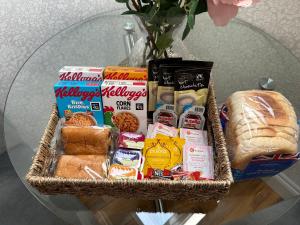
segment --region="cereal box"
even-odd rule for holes
[[[147,81],[137,81],[123,80],[125,81],[117,80],[105,80],[102,84],[102,95],[104,111],[104,116],[105,124],[113,126],[118,128],[122,131],[141,133],[146,134],[147,130]]]
[[[81,125],[85,125],[87,121],[89,125],[96,126],[94,125],[102,126],[104,123],[102,107],[101,89],[101,82],[89,81],[58,81],[54,86],[55,95],[59,113],[59,117],[62,118],[68,122],[68,119],[76,114],[76,120],[81,119],[82,121]]]
[[[107,66],[105,69],[104,73],[104,77],[105,79],[114,80],[143,80],[147,81],[148,77],[148,70],[145,68],[133,67],[129,67],[111,66]]]
[[[59,80],[65,80],[84,81],[102,81],[103,79],[103,74],[104,68],[100,67],[88,67],[68,66],[64,66],[59,72]]]

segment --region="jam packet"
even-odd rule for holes
[[[172,175],[172,179],[177,181],[182,180],[191,180],[198,181],[204,178],[201,178],[201,173],[198,171],[194,171],[196,172],[183,172],[175,173]]]
[[[113,158],[112,161],[113,164],[117,164],[133,168],[139,168],[141,164],[141,158],[142,160],[141,152],[137,151],[131,150],[118,149],[115,153]]]
[[[118,180],[123,179],[128,180],[126,179],[133,180],[137,180],[138,175],[138,171],[137,168],[132,168],[125,166],[117,164],[112,164],[109,169],[108,176],[111,179]]]
[[[153,121],[154,123],[157,122],[170,126],[177,127],[177,122],[178,118],[177,115],[174,110],[174,106],[175,105],[165,104],[164,105],[158,108],[153,114]]]
[[[153,113],[155,111],[155,107],[157,99],[158,84],[159,72],[159,68],[161,64],[163,64],[174,63],[179,62],[183,59],[179,58],[168,58],[164,59],[158,59],[150,60],[148,66],[148,93],[149,91],[148,97],[149,95],[148,102],[148,117],[152,119]]]
[[[180,128],[180,138],[182,138],[186,140],[186,142],[191,142],[198,143],[200,145],[208,145],[207,131],[203,130],[188,129],[184,128]]]
[[[201,106],[205,106],[207,101],[209,81],[210,81],[210,75],[213,63],[203,62],[204,63],[203,67],[200,66],[196,68],[187,68],[175,71],[174,80],[174,103],[177,115],[180,115],[184,110],[184,106],[195,106],[193,105]]]
[[[191,142],[187,142],[184,146],[183,153],[183,170],[189,172],[193,172],[197,171],[201,173],[201,178],[204,179],[214,179],[214,168],[213,151],[211,146],[206,146]]]
[[[201,106],[193,106],[187,110],[182,114],[181,115],[179,119],[179,127],[182,128],[187,128],[192,129],[203,130],[205,122],[204,114],[205,108]]]
[[[120,148],[138,149],[143,149],[144,145],[145,136],[142,134],[127,132],[121,132],[118,139],[118,144]]]

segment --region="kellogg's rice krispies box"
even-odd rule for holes
[[[122,131],[141,133],[146,134],[147,130],[147,81],[113,80],[105,80],[102,84],[101,88],[102,90],[102,96],[104,111],[104,116],[105,124],[108,125],[119,128],[121,132]]]
[[[59,117],[67,120],[70,115],[75,114],[79,114],[84,115],[94,121],[94,125],[102,126],[104,123],[102,106],[101,89],[101,82],[89,81],[58,81],[54,86],[55,95],[59,113]]]
[[[69,66],[64,66],[59,72],[59,80],[65,80],[84,81],[102,81],[103,79],[103,74],[104,68],[100,67],[89,67]]]

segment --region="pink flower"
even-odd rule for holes
[[[208,13],[214,22],[216,26],[223,26],[227,25],[229,21],[237,15],[239,6],[240,7],[248,7],[256,3],[261,0],[207,0],[208,9]]]

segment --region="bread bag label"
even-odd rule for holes
[[[110,66],[105,67],[104,76],[105,79],[114,80],[142,80],[147,81],[148,77],[148,72],[147,68],[131,67]]]
[[[104,111],[104,116],[105,124],[111,126],[116,127],[122,131],[141,133],[146,134],[147,130],[147,82],[145,81],[109,80],[105,80],[102,84],[102,96]]]
[[[71,122],[67,120],[71,118],[74,125],[98,126],[102,126],[104,123],[101,93],[101,82],[89,81],[58,81],[54,86],[55,95],[58,108],[59,115],[66,123]]]
[[[102,81],[103,79],[103,74],[104,68],[102,67],[88,67],[68,66],[64,66],[59,72],[59,80],[63,80],[82,81]]]

